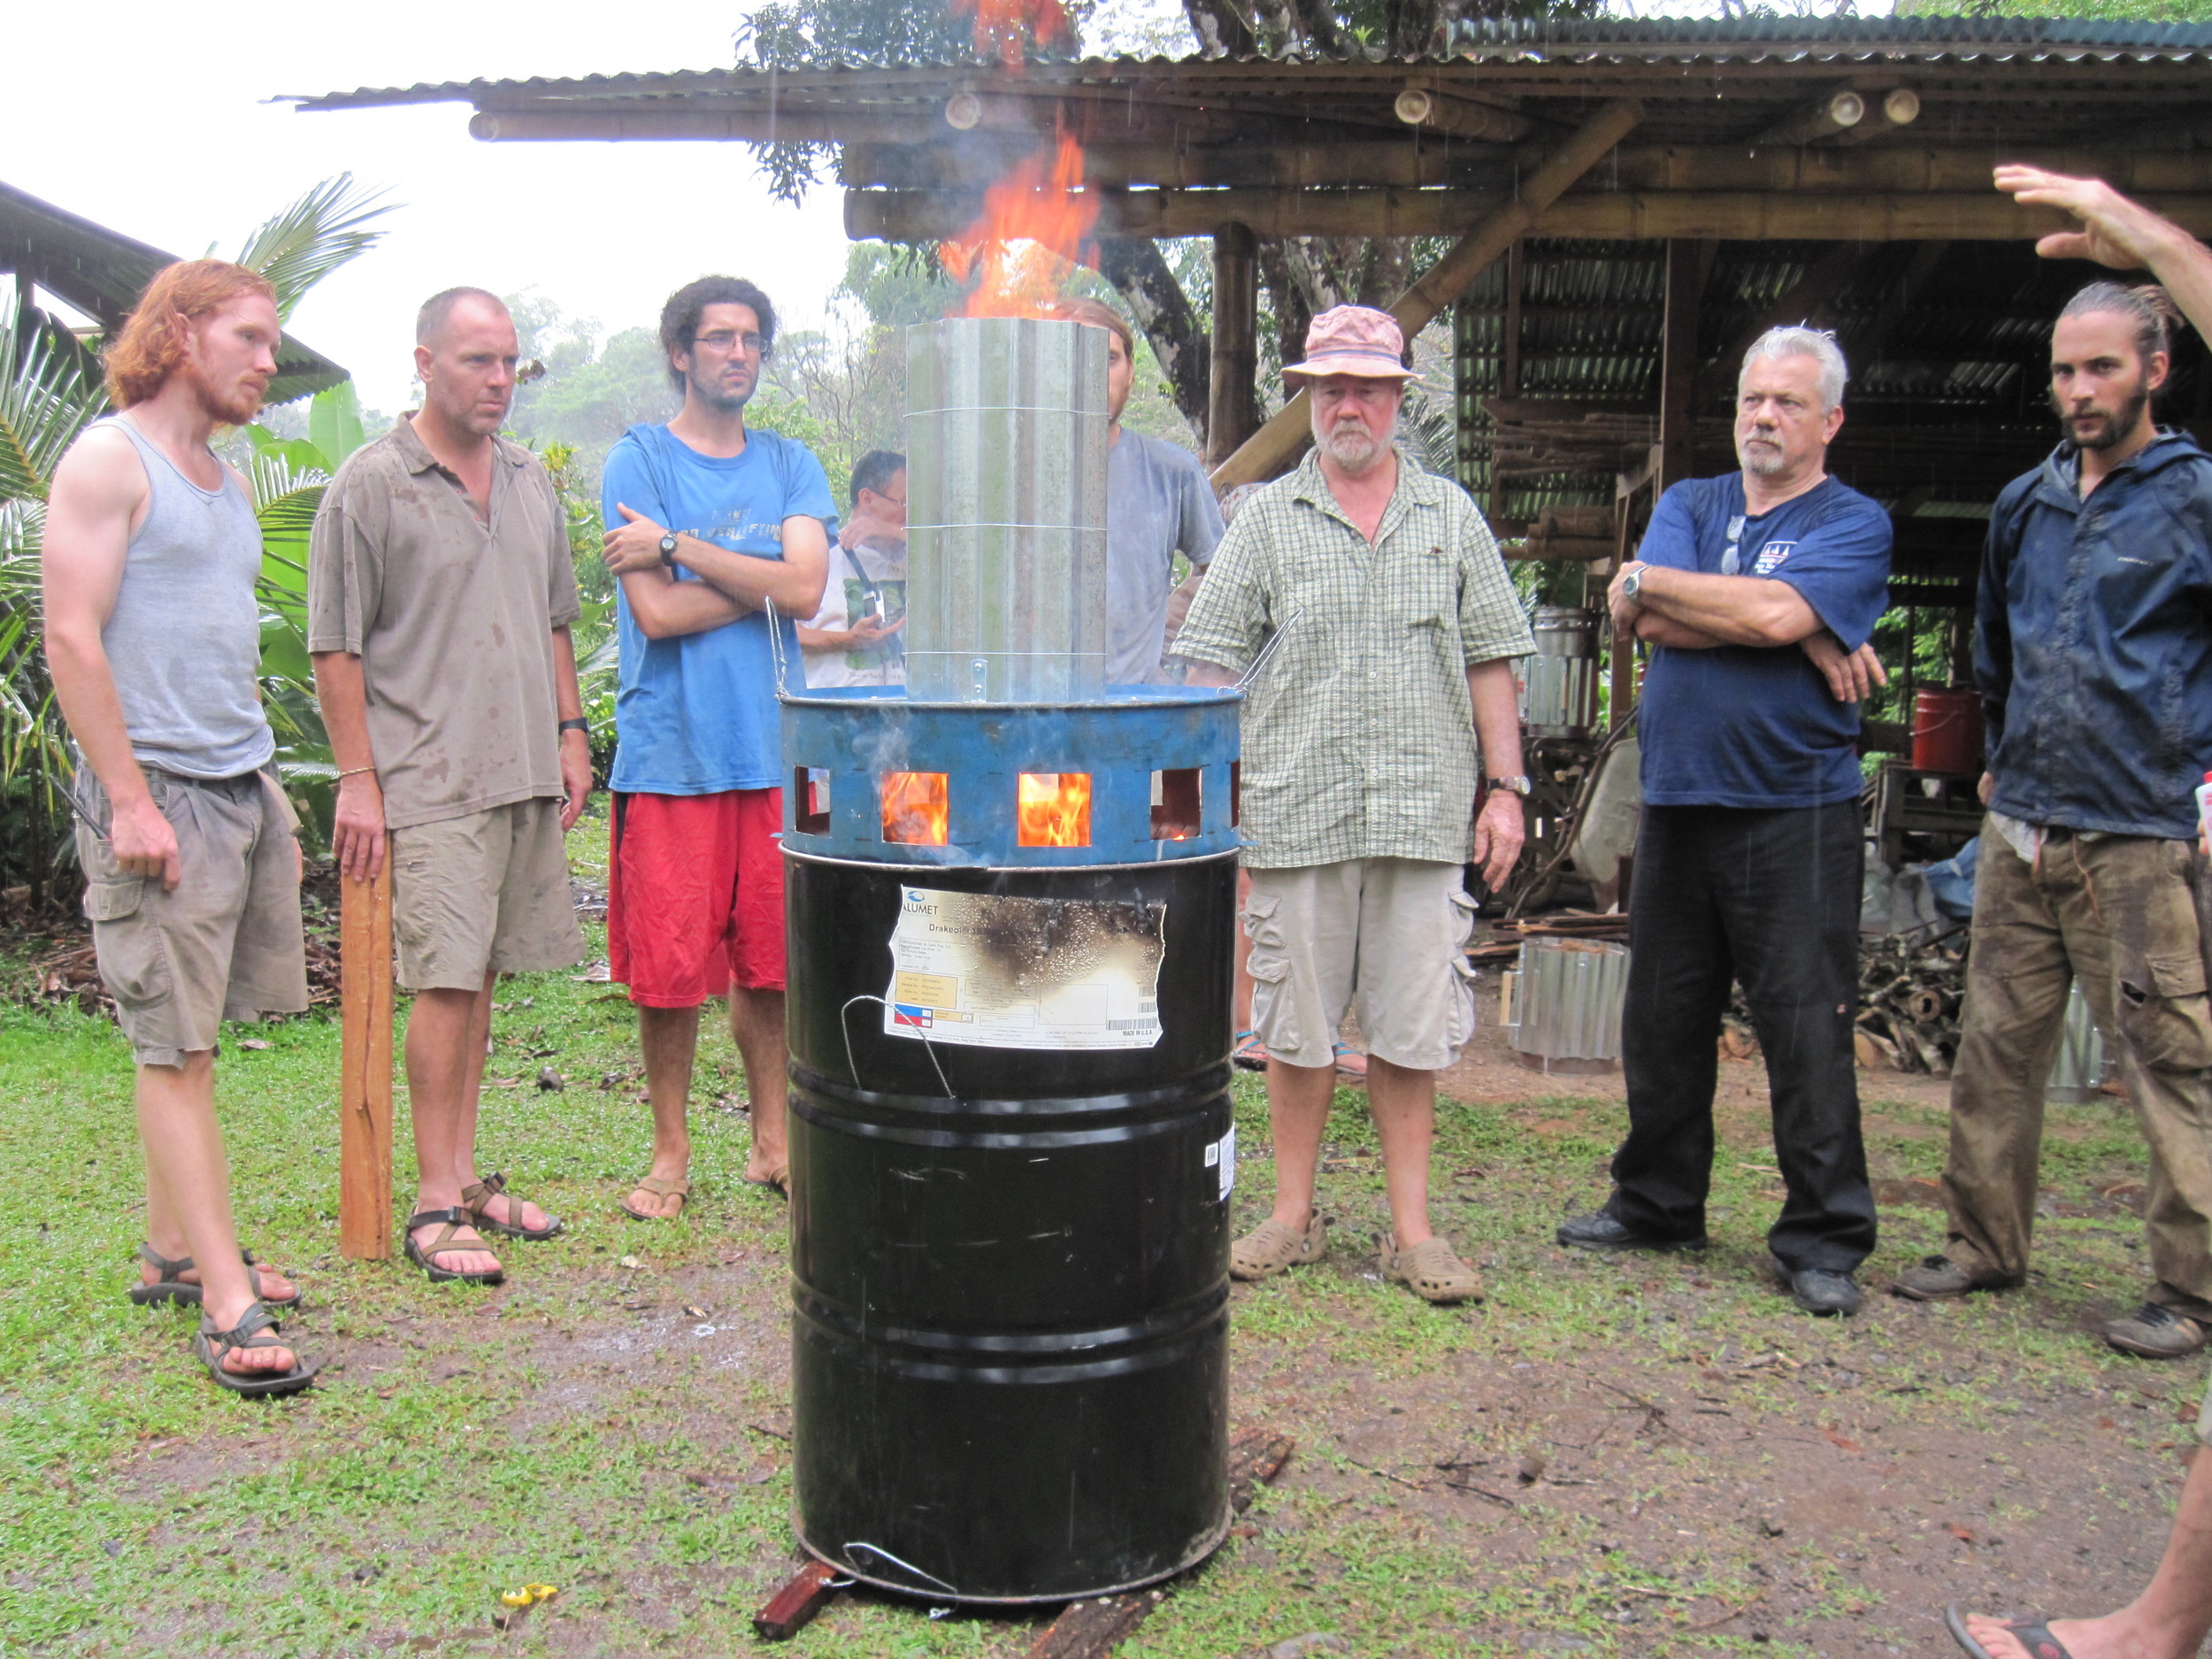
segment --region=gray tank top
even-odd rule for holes
[[[102,634],[134,752],[142,765],[195,779],[230,778],[254,771],[272,759],[275,741],[258,697],[260,620],[254,587],[261,568],[262,541],[251,503],[227,469],[217,491],[202,490],[126,419],[111,415],[93,424],[121,430],[138,449],[151,491],[145,519],[130,541],[115,608]]]

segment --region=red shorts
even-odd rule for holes
[[[610,978],[627,987],[632,1002],[653,1007],[695,1007],[735,985],[748,989],[782,990],[786,975],[780,789],[770,788],[685,796],[638,793],[614,794],[608,918]]]

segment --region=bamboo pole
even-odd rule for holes
[[[385,865],[369,883],[342,877],[342,1056],[339,1215],[342,1254],[349,1260],[388,1260],[393,1249],[393,1033],[394,1003],[391,925],[391,878],[388,849]]]
[[[1641,119],[1644,106],[1636,99],[1618,99],[1605,104],[1529,181],[1522,198],[1494,212],[1460,239],[1390,310],[1409,340],[1453,302],[1478,275],[1536,223],[1539,215],[1610,150]],[[1216,491],[1278,476],[1310,441],[1309,397],[1302,390],[1212,472]]]

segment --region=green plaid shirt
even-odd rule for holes
[[[1248,867],[1281,868],[1390,856],[1461,864],[1468,858],[1479,757],[1464,671],[1476,664],[1532,654],[1533,637],[1489,529],[1466,493],[1400,457],[1398,482],[1371,547],[1340,511],[1310,452],[1298,469],[1248,499],[1227,531],[1172,649],[1176,655],[1240,672],[1279,630],[1288,634],[1250,691],[1242,712],[1241,825]]]

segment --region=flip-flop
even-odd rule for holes
[[[1369,1072],[1368,1056],[1339,1041],[1334,1046],[1335,1071],[1349,1079],[1364,1080]]]
[[[687,1179],[664,1179],[648,1177],[634,1181],[633,1190],[642,1190],[662,1199],[673,1194],[679,1199],[679,1209],[672,1217],[642,1212],[631,1206],[626,1198],[618,1205],[626,1216],[642,1221],[666,1221],[680,1218],[687,1206],[690,1184]]]
[[[165,1258],[155,1252],[149,1243],[142,1243],[138,1250],[139,1258],[155,1268],[159,1277],[153,1284],[140,1283],[127,1292],[130,1302],[142,1306],[169,1304],[196,1306],[204,1303],[204,1286],[183,1282],[180,1275],[196,1267],[192,1257]],[[300,1306],[303,1294],[296,1288],[288,1298],[257,1297],[267,1308],[289,1310]],[[242,1261],[250,1268],[258,1268],[257,1259],[250,1249],[241,1249]],[[256,1271],[254,1289],[259,1291],[259,1275]]]
[[[461,1207],[469,1211],[477,1231],[527,1241],[542,1241],[561,1233],[564,1225],[558,1219],[549,1217],[545,1227],[533,1230],[494,1218],[486,1214],[486,1207],[495,1196],[505,1196],[509,1202],[509,1215],[520,1215],[523,1200],[506,1190],[503,1173],[495,1171],[488,1177],[463,1189]]]
[[[2006,1625],[2008,1632],[2016,1637],[2034,1659],[2073,1659],[2070,1652],[2052,1633],[2045,1621],[2032,1620]],[[1990,1653],[1968,1630],[1957,1603],[1947,1605],[1945,1613],[1946,1624],[1951,1635],[1971,1659],[1993,1659]]]
[[[781,1179],[757,1180],[749,1177],[741,1178],[745,1184],[770,1190],[787,1201],[789,1194],[787,1177]]]
[[[231,1330],[219,1332],[204,1315],[193,1343],[193,1353],[219,1386],[246,1397],[266,1397],[294,1394],[308,1388],[321,1368],[320,1363],[303,1364],[295,1351],[295,1363],[285,1372],[237,1373],[226,1369],[221,1361],[227,1351],[288,1347],[277,1334],[282,1328],[265,1305],[256,1301]]]
[[[1255,1030],[1247,1030],[1235,1033],[1231,1057],[1234,1065],[1247,1070],[1263,1071],[1268,1064],[1268,1051]]]

